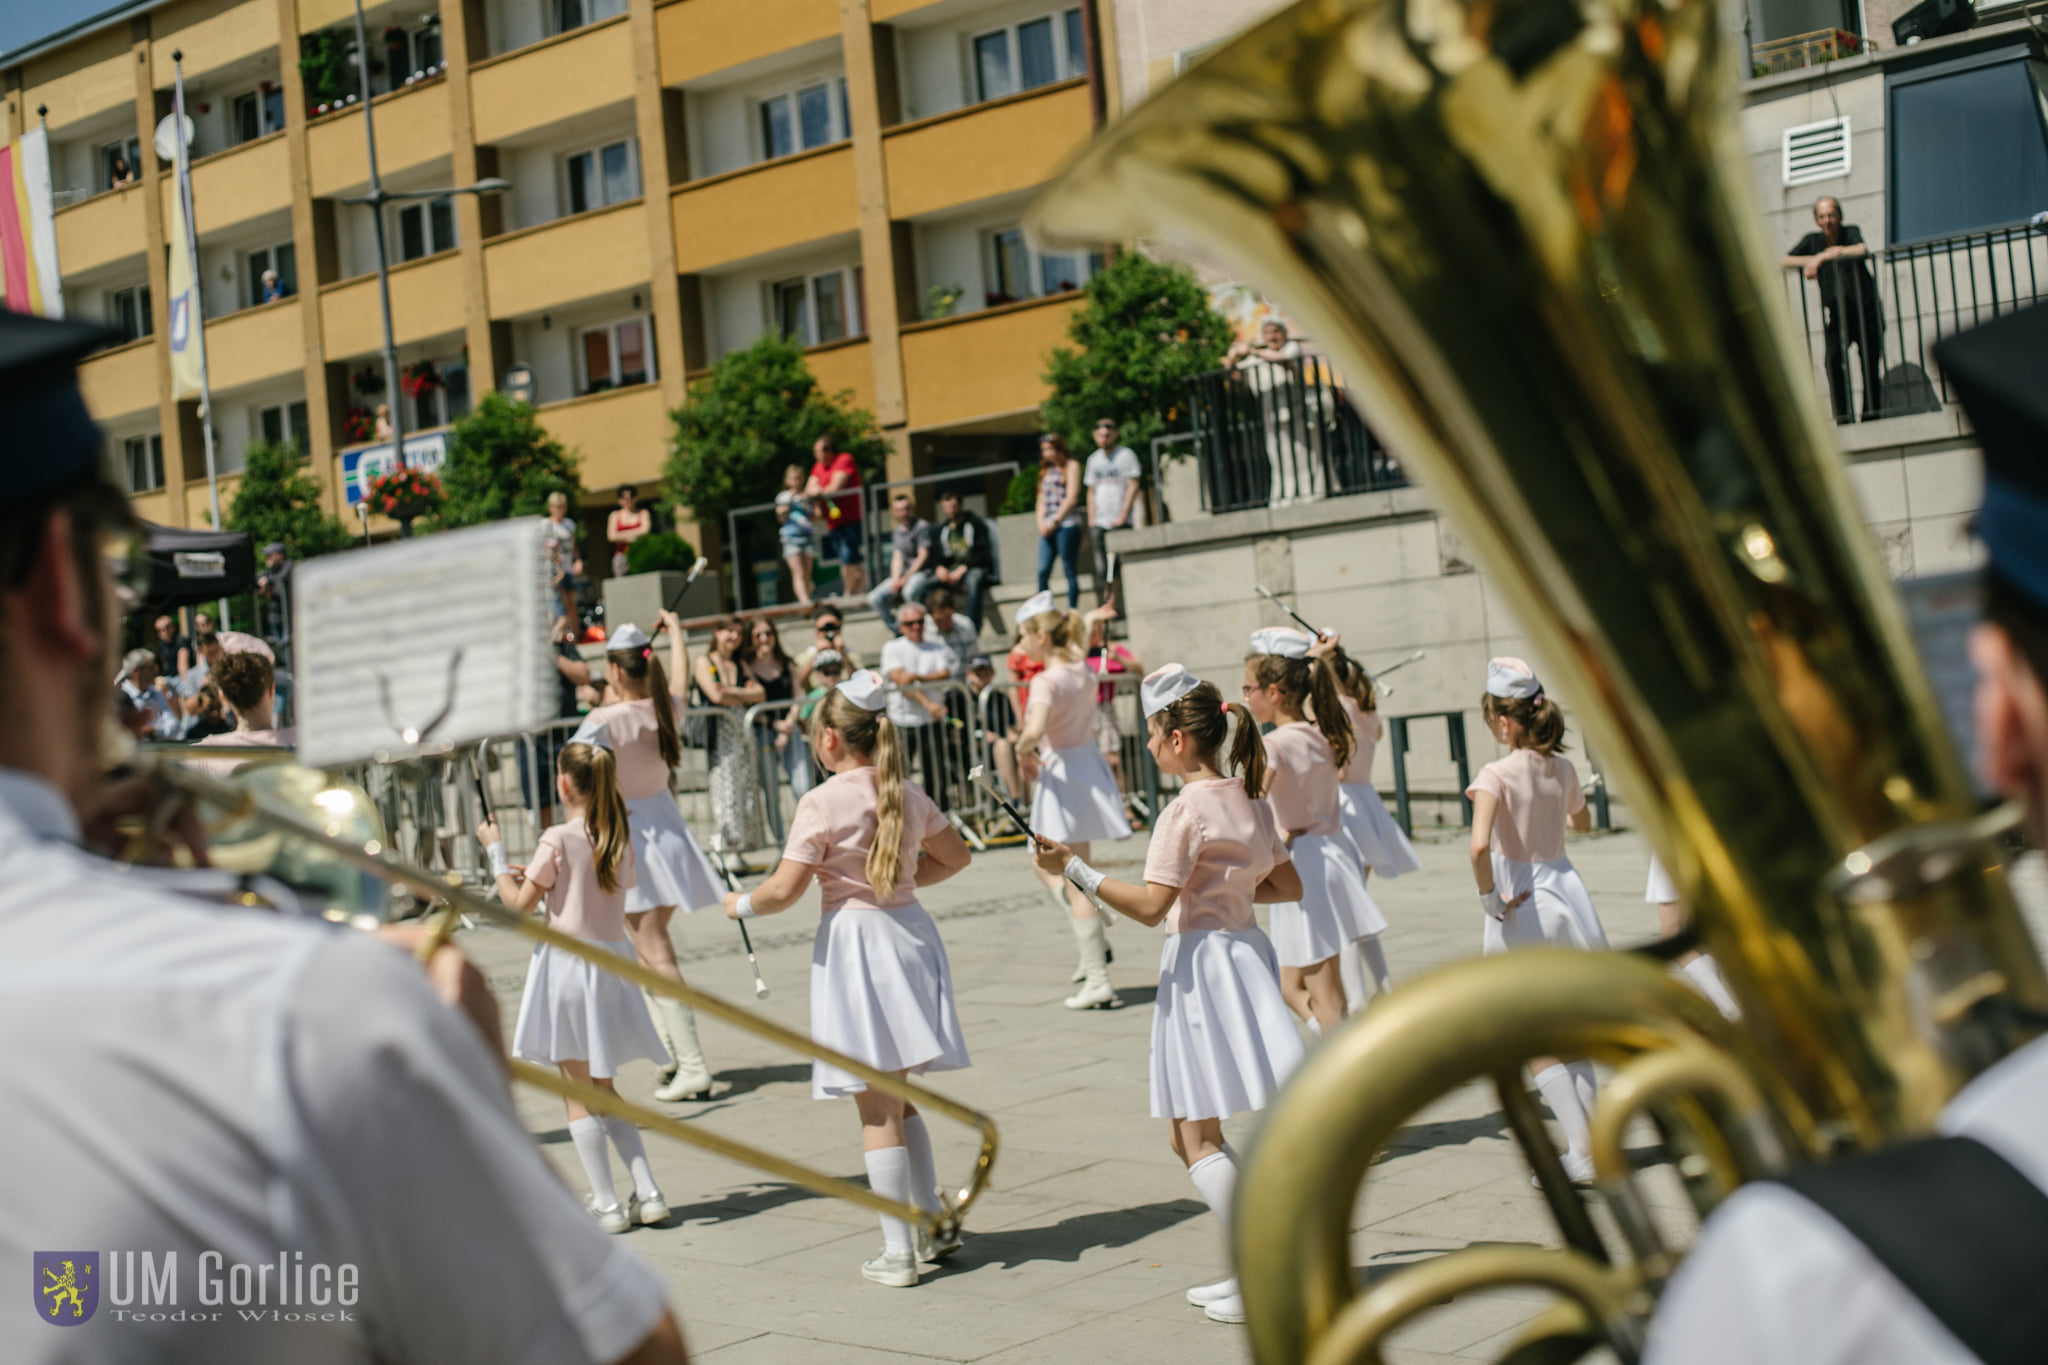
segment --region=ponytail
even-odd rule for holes
[[[1337,674],[1337,680],[1340,691],[1351,698],[1363,713],[1374,713],[1377,708],[1377,688],[1371,675],[1354,659],[1340,651],[1332,661]]]
[[[1481,711],[1488,722],[1504,717],[1515,721],[1522,728],[1524,741],[1521,746],[1547,756],[1558,754],[1566,749],[1565,739],[1567,732],[1561,711],[1556,704],[1541,694],[1534,698],[1500,698],[1489,693],[1482,696]]]
[[[1086,657],[1089,629],[1084,617],[1078,611],[1055,609],[1037,615],[1019,623],[1020,628],[1043,637],[1047,642],[1047,654],[1063,662],[1074,662]]]
[[[578,743],[565,744],[558,757],[558,768],[585,801],[585,825],[591,842],[599,887],[608,894],[617,890],[619,866],[631,844],[625,802],[618,783],[615,755],[606,747]]]
[[[1349,763],[1357,745],[1351,721],[1342,706],[1336,674],[1328,659],[1252,654],[1246,660],[1251,666],[1251,676],[1259,685],[1278,688],[1291,708],[1310,718],[1332,748],[1334,764],[1341,772]]]
[[[1243,778],[1247,795],[1257,799],[1265,794],[1268,776],[1264,744],[1257,721],[1242,703],[1232,703],[1226,708],[1237,723],[1230,756],[1232,765]]]
[[[822,728],[836,732],[852,752],[870,761],[875,768],[878,803],[877,833],[865,861],[865,875],[878,898],[892,894],[903,872],[902,846],[905,827],[903,788],[906,778],[901,734],[884,712],[864,710],[835,688],[828,691],[814,712],[811,727],[813,742]]]
[[[682,763],[682,751],[673,699],[665,670],[659,657],[649,645],[636,649],[607,652],[607,665],[645,688],[653,703],[659,752],[665,767],[673,769]]]
[[[1229,721],[1233,718],[1238,722],[1229,755],[1230,765],[1244,780],[1247,794],[1256,799],[1264,794],[1268,777],[1263,740],[1258,724],[1247,708],[1241,704],[1226,704],[1215,684],[1204,681],[1154,714],[1150,720],[1166,735],[1178,730],[1194,745],[1199,760],[1222,769],[1216,760],[1227,734]]]

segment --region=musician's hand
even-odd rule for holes
[[[678,635],[682,634],[683,630],[680,618],[672,610],[664,609],[658,613],[658,628],[668,630]]]
[[[1311,657],[1328,659],[1335,656],[1339,652],[1340,632],[1322,631],[1317,641],[1309,647],[1308,653]]]
[[[1074,856],[1071,848],[1061,842],[1034,836],[1034,862],[1041,871],[1057,876],[1063,876],[1068,861]]]
[[[498,826],[494,818],[488,817],[477,826],[476,832],[479,843],[486,848],[493,844],[503,843],[503,839]]]
[[[145,863],[165,866],[176,865],[175,847],[185,848],[193,866],[210,866],[203,825],[193,804],[173,795],[152,773],[112,773],[79,807],[83,846],[109,857],[134,857]],[[166,800],[179,800],[179,805],[164,833],[152,846],[131,854],[129,847],[139,826],[146,825]]]
[[[737,891],[728,891],[725,895],[723,902],[724,912],[728,918],[736,920],[740,918],[737,912],[738,901],[741,893]]]

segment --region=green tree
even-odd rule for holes
[[[852,453],[865,481],[883,469],[888,448],[871,413],[853,405],[851,392],[825,393],[805,365],[801,345],[770,333],[745,349],[726,354],[706,377],[691,386],[681,407],[672,414],[674,440],[663,472],[670,498],[701,519],[717,519],[734,507],[770,501],[782,485],[783,469],[789,464],[811,465],[813,444],[819,436],[830,436],[841,450]]]
[[[318,479],[305,468],[304,460],[295,444],[258,443],[248,449],[245,468],[225,516],[228,529],[249,532],[257,549],[273,541],[285,544],[288,557],[296,561],[348,548],[353,538],[347,528],[323,508],[323,489]]]
[[[444,530],[520,516],[544,516],[548,495],[562,491],[575,507],[581,494],[580,457],[551,436],[537,420],[534,408],[493,390],[449,430],[446,460],[439,473],[447,500],[435,526]]]
[[[1091,433],[1095,421],[1106,416],[1118,422],[1123,443],[1142,453],[1153,437],[1186,427],[1187,415],[1186,380],[1220,367],[1232,330],[1191,270],[1126,250],[1088,281],[1084,305],[1069,319],[1068,335],[1075,347],[1052,350],[1044,378],[1053,391],[1040,407],[1043,428],[1063,434],[1078,455],[1093,449]]]

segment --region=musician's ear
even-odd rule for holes
[[[1977,676],[1973,707],[1979,775],[1986,785],[2011,798],[2030,801],[2033,821],[2048,819],[2048,790],[2043,790],[2043,775],[2048,772],[2048,692],[2005,628],[1989,623],[1976,626],[1970,638],[1970,654]]]

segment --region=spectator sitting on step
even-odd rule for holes
[[[965,617],[978,633],[985,621],[985,593],[997,580],[994,558],[994,533],[988,522],[966,509],[960,491],[950,488],[939,495],[940,521],[932,528],[930,569],[932,585],[951,589],[957,601],[964,601]]]
[[[895,609],[902,601],[920,601],[931,578],[928,567],[932,559],[932,540],[929,523],[916,516],[910,493],[898,492],[891,498],[891,513],[893,521],[890,575],[868,595],[868,602],[892,633],[896,632]]]

